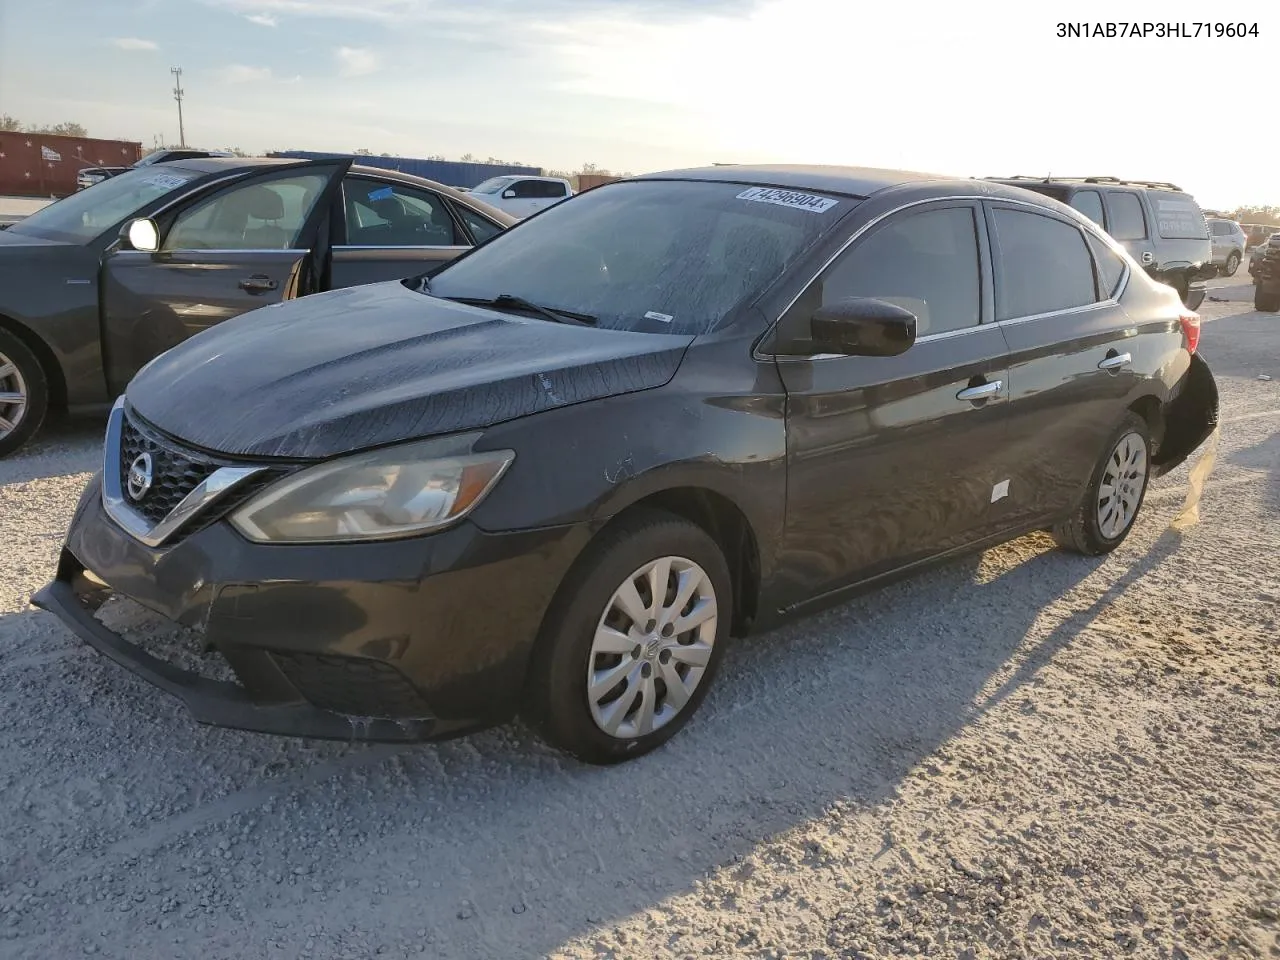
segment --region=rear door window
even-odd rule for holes
[[[436,194],[404,185],[357,177],[348,177],[343,184],[346,203],[347,244],[351,246],[456,246],[465,244],[444,200]]]
[[[1101,197],[1097,191],[1091,190],[1082,190],[1075,193],[1070,200],[1070,206],[1082,213],[1094,222],[1105,229],[1105,222]]]
[[[1109,232],[1116,240],[1129,241],[1147,239],[1147,229],[1145,217],[1139,197],[1134,193],[1127,191],[1109,191],[1106,196],[1106,206],[1110,224]]]
[[[1056,312],[1097,302],[1093,260],[1080,229],[1066,222],[1049,216],[1004,208],[994,208],[993,214],[996,320],[1006,320]]]
[[[1158,234],[1165,239],[1204,239],[1208,237],[1205,218],[1197,203],[1187,194],[1158,190],[1151,190],[1148,195],[1156,214]]]

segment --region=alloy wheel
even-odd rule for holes
[[[0,352],[0,440],[15,432],[25,415],[28,402],[27,386],[16,364]]]
[[[1132,432],[1123,436],[1116,445],[1106,463],[1098,493],[1097,516],[1099,531],[1107,540],[1114,540],[1126,531],[1135,518],[1141,501],[1148,467],[1148,452],[1145,440],[1138,433]]]
[[[604,733],[622,740],[648,735],[672,721],[688,703],[707,670],[717,632],[718,608],[713,582],[701,566],[685,558],[668,556],[653,560],[635,571],[612,595],[597,626],[588,659],[587,692],[592,719]]]

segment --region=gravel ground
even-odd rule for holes
[[[197,727],[174,701],[93,654],[27,599],[50,576],[61,534],[99,450],[101,423],[66,425],[0,467],[0,917],[0,957],[400,958],[935,957],[1280,957],[1280,658],[1276,646],[1280,567],[1280,317],[1249,312],[1247,283],[1220,281],[1206,304],[1203,349],[1220,379],[1225,424],[1196,525],[1172,529],[1187,490],[1187,467],[1153,484],[1140,525],[1121,550],[1102,562],[1056,552],[1043,537],[1028,537],[867,596],[815,619],[736,645],[697,721],[662,751],[617,769],[593,769],[566,762],[516,726],[439,746],[399,747],[300,742]]]

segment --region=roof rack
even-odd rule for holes
[[[1181,186],[1168,182],[1127,179],[1108,176],[1086,176],[1082,177],[1060,176],[1038,176],[1016,175],[1010,177],[992,179],[1031,180],[1043,182],[1066,181],[1087,183],[1129,185],[1139,186],[1183,192]]]

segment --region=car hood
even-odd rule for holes
[[[20,255],[24,250],[28,250],[33,247],[65,247],[73,245],[63,241],[51,240],[16,232],[12,225],[8,229],[0,230],[0,252],[11,251],[11,255]]]
[[[466,306],[426,296],[396,281],[330,292],[260,309],[218,325],[163,354],[142,369],[126,389],[129,406],[156,427],[190,444],[225,454],[250,457],[325,458],[375,446],[479,428],[561,406],[662,386],[672,378],[692,337],[599,330]]]

